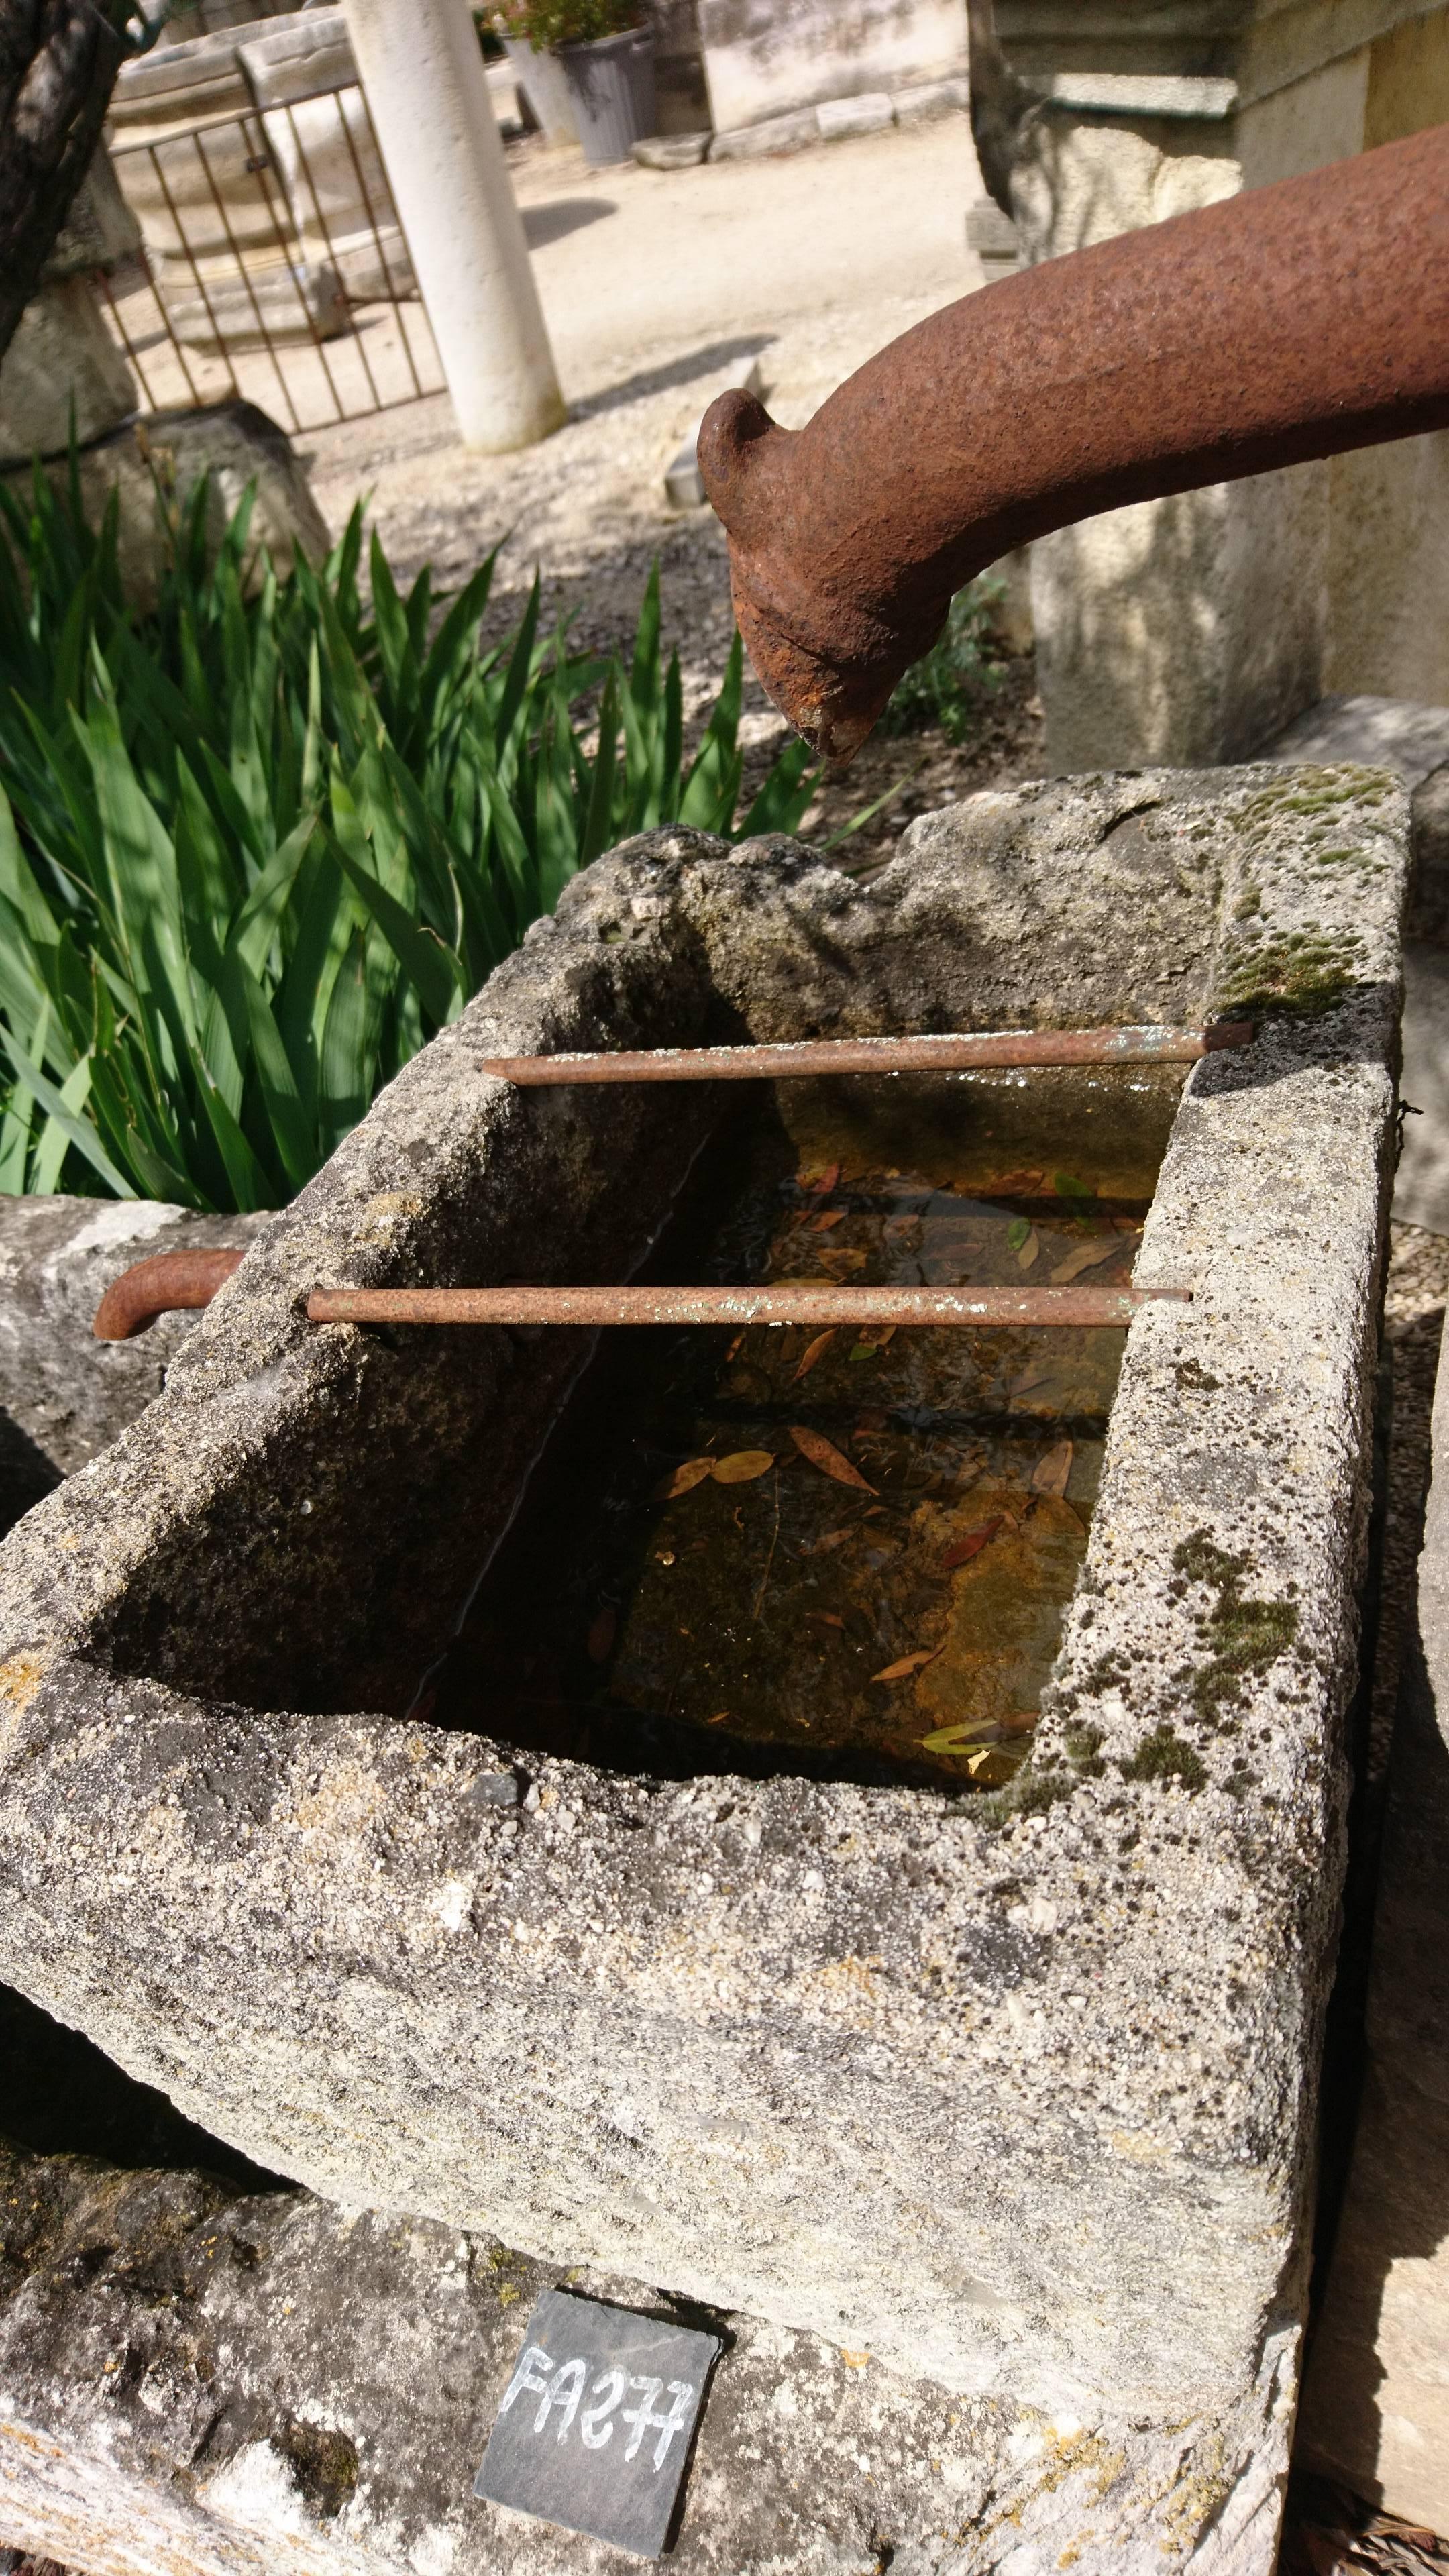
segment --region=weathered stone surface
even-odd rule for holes
[[[698,31],[714,126],[721,132],[750,126],[847,95],[886,90],[965,72],[967,36],[965,0],[698,0]]]
[[[756,125],[715,132],[709,148],[710,161],[754,158],[804,148],[821,140],[816,109],[812,107],[764,119]]]
[[[963,112],[969,108],[969,79],[963,74],[934,81],[914,84],[892,91],[892,102],[896,122],[902,126],[934,121],[945,115]]]
[[[1406,927],[1400,1094],[1412,1110],[1405,1116],[1392,1208],[1396,1220],[1449,1234],[1449,708],[1366,695],[1323,697],[1268,746],[1268,756],[1281,761],[1358,761],[1393,769],[1411,792],[1412,888]]]
[[[83,446],[111,431],[136,412],[138,396],[131,370],[104,322],[93,287],[85,276],[73,276],[41,286],[28,304],[0,366],[0,465],[28,465],[33,458],[66,454],[73,434]]]
[[[126,2171],[70,2157],[16,2157],[0,2146],[0,2531],[93,2576],[617,2576],[637,2561],[473,2499],[470,2488],[535,2296],[558,2276],[492,2241],[425,2221],[338,2209],[305,2193],[243,2191],[206,2172]],[[1096,2423],[971,2400],[889,2374],[871,2356],[741,2316],[700,2316],[630,2282],[585,2272],[568,2285],[677,2322],[704,2323],[724,2335],[669,2565],[682,2576],[858,2576],[888,2566],[914,2576],[1046,2576],[1064,2564],[1191,2569],[1205,2576],[1269,2576],[1277,2526],[1275,2478],[1291,2384],[1281,2337],[1255,2408],[1162,2435],[1122,2421]]]
[[[886,92],[877,91],[819,101],[816,113],[822,138],[827,141],[885,130],[894,123],[894,111],[891,97]]]
[[[259,557],[264,549],[280,575],[289,570],[298,552],[319,561],[330,548],[330,534],[286,434],[253,404],[240,402],[153,414],[90,447],[78,458],[82,498],[88,519],[99,523],[113,490],[119,494],[119,560],[126,592],[142,610],[153,601],[170,542],[158,514],[158,481],[164,503],[184,501],[205,473],[211,476],[207,537],[216,546],[249,485],[256,488],[249,534]],[[64,456],[47,469],[57,484],[70,475]],[[30,467],[14,469],[14,479],[22,488],[29,480]]]
[[[1396,1714],[1367,2023],[1370,2057],[1348,2188],[1304,2390],[1300,2440],[1305,2459],[1407,2519],[1449,2531],[1449,1864],[1449,1367],[1440,1366],[1434,1406],[1432,1479],[1417,1581],[1417,1607]]]
[[[1034,549],[1034,604],[1049,759],[1054,767],[1241,758],[1325,688],[1429,700],[1449,698],[1449,434],[1439,433],[1108,514],[1040,540]],[[1011,193],[1028,261],[1062,254],[1232,193],[1290,178],[1449,119],[1449,9],[1419,0],[1347,0],[1329,10],[1248,0],[1203,25],[1200,12],[1131,5],[1072,11],[1051,0],[1001,0],[996,19],[1009,63],[1044,99],[1024,133]]]
[[[707,131],[696,134],[658,135],[638,140],[632,146],[632,157],[641,167],[665,171],[697,166],[708,157],[711,138]]]
[[[724,848],[683,832],[650,836],[587,872],[464,1016],[417,1059],[220,1294],[143,1420],[10,1537],[3,1558],[0,1964],[12,1980],[232,2144],[299,2179],[825,2336],[974,2397],[1159,2426],[1265,2408],[1295,2349],[1316,2059],[1343,1847],[1342,1713],[1354,1676],[1405,864],[1405,800],[1382,773],[1270,769],[1051,784],[922,819],[868,891],[786,843]],[[665,1094],[514,1093],[476,1070],[493,1050],[920,1026],[1173,1017],[1278,994],[1254,1048],[1193,1071],[1167,1154],[1138,1275],[1196,1283],[1196,1305],[1148,1308],[1130,1333],[1097,1517],[1024,1796],[1001,1803],[777,1779],[664,1785],[530,1756],[520,1806],[494,1796],[511,1748],[358,1711],[398,1709],[505,1514],[572,1357],[563,1335],[314,1333],[300,1311],[314,1282],[618,1276],[638,1254],[705,1113]]]
[[[7,1527],[65,1475],[75,1472],[118,1436],[160,1390],[169,1363],[198,1319],[193,1312],[164,1316],[144,1334],[124,1343],[99,1344],[90,1329],[100,1297],[125,1268],[158,1252],[251,1242],[265,1219],[203,1216],[162,1203],[0,1195],[0,1527]]]

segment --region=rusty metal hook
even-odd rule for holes
[[[164,1312],[205,1308],[245,1257],[242,1248],[181,1250],[151,1256],[131,1266],[106,1290],[94,1314],[93,1336],[102,1341],[124,1341],[148,1329]]]
[[[819,751],[847,760],[867,736],[903,672],[938,640],[952,595],[1016,545],[1105,510],[1437,428],[1449,424],[1449,125],[1036,266],[961,299],[898,339],[849,379],[798,433],[780,428],[752,394],[721,395],[703,421],[698,454],[708,495],[729,533],[734,610],[757,674],[773,701]]]

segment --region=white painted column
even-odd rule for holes
[[[467,0],[346,0],[346,17],[359,73],[465,445],[494,453],[541,441],[563,422],[565,408]]]

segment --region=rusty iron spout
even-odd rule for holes
[[[707,412],[698,446],[707,492],[729,534],[735,612],[756,672],[775,705],[830,759],[847,760],[867,736],[904,671],[938,640],[952,595],[1015,546],[1102,511],[1449,425],[1449,125],[1042,264],[957,301],[891,344],[846,382],[798,433],[778,427],[755,396],[727,392]]]
[[[97,1340],[123,1341],[145,1331],[164,1314],[175,1311],[204,1309],[242,1262],[245,1252],[238,1247],[170,1252],[152,1256],[132,1265],[106,1290],[97,1307],[92,1328]]]

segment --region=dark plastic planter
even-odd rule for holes
[[[565,71],[579,137],[588,165],[598,167],[628,160],[634,142],[653,133],[656,125],[654,39],[651,31],[642,27],[597,40],[557,48]]]

